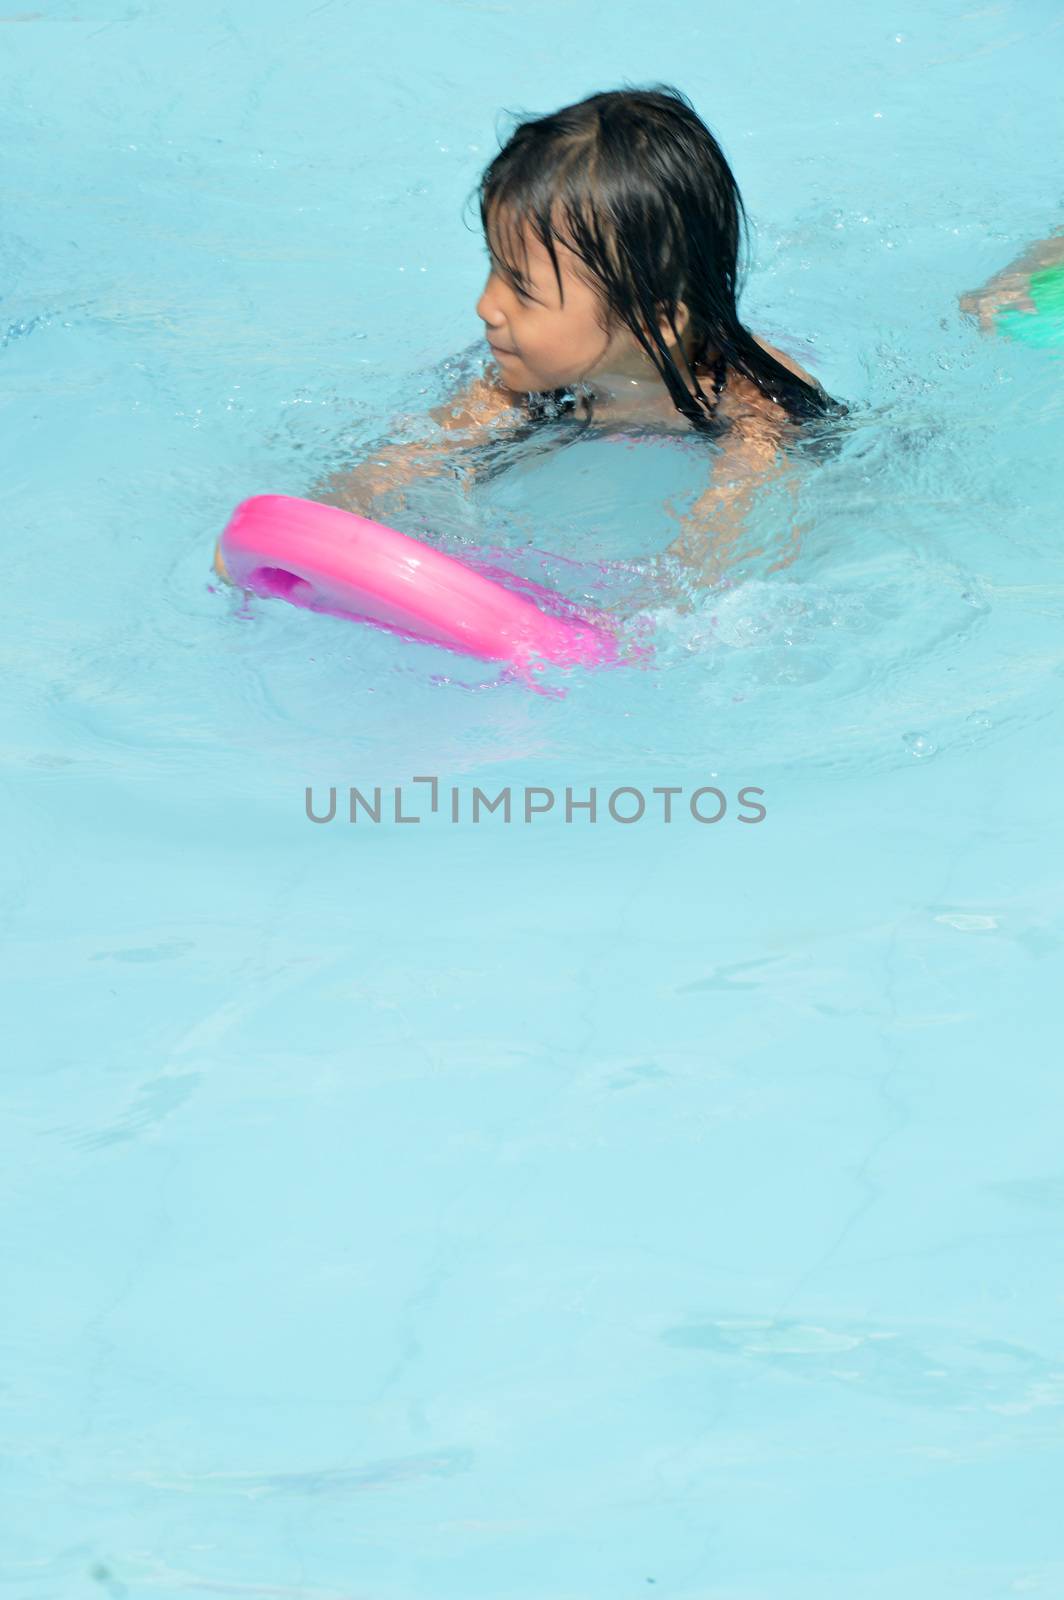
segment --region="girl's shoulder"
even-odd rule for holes
[[[727,374],[726,391],[734,399],[755,411],[771,414],[779,409],[748,377],[729,366]],[[756,344],[787,370],[815,389],[819,387],[817,380],[801,367],[795,359],[782,350],[759,337],[754,336]]]
[[[501,421],[515,418],[523,412],[525,396],[509,389],[487,375],[477,375],[440,406],[431,408],[429,414],[438,425],[447,430],[464,431],[491,426]]]
[[[487,372],[474,374],[443,403],[430,409],[429,415],[443,430],[467,433],[508,423],[527,421],[530,396],[504,386],[489,368]],[[783,421],[779,407],[750,380],[729,366],[721,402],[721,413],[729,422],[752,428],[758,432],[779,427]],[[756,343],[785,368],[814,387],[818,384],[792,357],[759,337]],[[697,368],[700,378],[712,378],[711,368]]]
[[[755,342],[784,367],[805,382],[814,387],[818,387],[817,380],[801,367],[795,359],[782,350],[755,335]]]
[[[767,442],[769,438],[781,438],[790,432],[790,421],[779,405],[768,396],[750,379],[729,365],[721,401],[721,415],[742,432],[747,432]],[[817,380],[804,370],[794,358],[765,340],[754,336],[758,345],[786,369],[815,389],[820,388]]]

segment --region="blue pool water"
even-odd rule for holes
[[[408,0],[395,6],[44,2],[0,17],[5,206],[0,231],[0,388],[7,538],[2,627],[4,1008],[0,1575],[12,1600],[215,1595],[323,1600],[974,1600],[1064,1594],[1064,1309],[1059,998],[1064,984],[1062,358],[977,334],[955,301],[1061,218],[1061,16],[1048,0],[854,7],[784,0],[743,8]],[[655,647],[651,661],[613,672],[551,672],[539,695],[474,663],[271,601],[244,605],[212,581],[212,545],[235,502],[254,492],[308,493],[328,472],[417,420],[482,353],[474,310],[484,263],[468,197],[512,110],[544,111],[622,81],[677,83],[723,138],[755,223],[747,320],[794,350],[852,410],[837,451],[801,465],[796,551],[783,498],[766,488],[728,581],[688,606],[654,600],[660,554],[675,533],[662,501],[696,493],[707,464],[688,439],[596,438],[515,456],[467,497],[447,478],[412,490],[401,526],[454,547],[488,548],[572,594],[619,600]],[[473,787],[552,788],[560,803],[531,822],[468,818]],[[616,788],[682,790],[674,821],[614,822],[604,805]],[[345,821],[349,786],[402,794],[417,823]],[[720,788],[728,813],[702,825],[684,807],[695,788]],[[305,788],[341,796],[331,825],[306,820]],[[764,822],[738,822],[742,787],[763,790]],[[596,786],[599,820],[563,807]]]

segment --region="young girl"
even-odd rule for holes
[[[320,486],[314,497],[371,515],[376,496],[398,490],[415,474],[454,470],[455,450],[573,412],[585,423],[648,423],[701,432],[720,444],[713,479],[685,517],[671,552],[707,576],[715,576],[739,532],[751,496],[782,463],[781,448],[798,423],[840,410],[796,362],[748,332],[736,307],[739,245],[746,218],[734,177],[716,140],[678,89],[661,87],[600,92],[552,114],[523,121],[487,168],[479,184],[480,214],[490,260],[489,276],[476,306],[492,356],[487,371],[430,414],[446,436],[431,442],[387,444],[366,461]]]

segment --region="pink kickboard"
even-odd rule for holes
[[[548,602],[573,613],[565,618],[548,614],[534,601],[477,572],[458,559],[401,532],[340,508],[286,495],[258,495],[245,500],[233,512],[218,545],[231,582],[259,595],[280,598],[307,609],[365,622],[407,637],[487,660],[521,662],[537,656],[559,665],[593,665],[617,661],[617,641],[603,620],[542,588],[540,592]]]

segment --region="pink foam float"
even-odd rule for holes
[[[355,513],[297,497],[269,494],[250,497],[237,506],[219,540],[215,564],[220,574],[251,593],[382,628],[406,638],[486,660],[530,667],[538,660],[564,666],[612,665],[619,661],[618,643],[606,614],[571,602],[527,578],[515,579],[523,593],[478,572],[464,562],[417,539]]]

